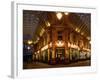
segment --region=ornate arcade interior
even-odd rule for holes
[[[27,54],[26,55],[30,53],[31,54],[30,58],[31,58],[33,62],[40,62],[50,64],[67,64],[76,61],[84,60],[89,59],[91,59],[91,20],[91,14],[89,13],[80,13],[62,12],[56,12],[38,11],[32,11],[24,10],[23,13],[23,37],[24,49],[23,54]],[[26,57],[24,56],[25,57],[24,60],[25,62]]]

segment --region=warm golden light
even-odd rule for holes
[[[70,13],[66,12],[63,14],[67,15]]]
[[[68,46],[69,48],[71,44],[68,42]]]
[[[41,50],[42,51],[46,50],[48,47],[48,45],[44,46]]]
[[[79,46],[78,49],[79,50],[80,50]]]
[[[82,35],[84,35],[83,31],[81,34]]]
[[[49,28],[51,24],[49,23],[51,22],[47,22],[47,25]]]
[[[49,46],[52,47],[52,42],[50,42]]]
[[[71,44],[70,47],[73,48],[78,49],[78,46],[73,44]]]
[[[75,31],[80,32],[80,29],[76,28]]]
[[[64,44],[64,42],[62,41],[57,41],[56,44],[58,47],[62,47]]]
[[[40,49],[42,50],[38,50],[37,53],[41,52],[39,51],[43,51],[47,49],[48,49],[48,44],[46,45],[45,46]],[[49,46],[52,47],[52,42],[50,42]]]
[[[37,51],[38,54],[40,51]]]
[[[82,49],[90,52],[90,49],[84,48]]]
[[[40,34],[41,37],[45,31],[44,27],[43,29],[42,27]]]
[[[78,31],[78,28],[76,28],[75,31]]]
[[[68,41],[68,47],[78,49],[79,51],[79,47],[77,45],[73,44],[70,44]]]
[[[89,43],[91,44],[91,40]]]
[[[32,40],[28,40],[28,42],[27,42],[29,45],[33,43],[33,41]]]
[[[80,32],[79,28],[77,32]]]
[[[90,37],[87,37],[88,40],[90,40]]]
[[[59,20],[62,18],[62,13],[57,13],[56,15]]]
[[[34,44],[38,43],[38,40],[37,40],[33,42],[35,43]]]

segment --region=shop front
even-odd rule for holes
[[[56,56],[56,62],[57,64],[62,63],[64,63],[65,55],[65,49],[63,48],[56,48],[56,52],[55,50]]]
[[[79,60],[79,50],[74,48],[70,48],[69,50],[70,58],[70,62],[74,62]]]

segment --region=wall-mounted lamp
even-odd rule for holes
[[[28,40],[28,42],[27,42],[29,45],[33,43],[33,41],[32,40]]]
[[[29,51],[31,49],[29,45],[27,48]]]
[[[69,13],[67,12],[63,13],[66,15],[69,15]]]
[[[51,23],[50,25],[50,22],[48,22],[46,23],[47,27],[50,27]]]
[[[62,13],[57,13],[56,15],[59,20],[62,18]]]
[[[64,46],[64,42],[63,41],[59,41],[59,39],[56,43],[57,46],[60,47]]]
[[[88,42],[91,44],[91,41]]]

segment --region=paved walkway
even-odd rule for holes
[[[90,60],[84,60],[86,61],[81,61],[75,62],[68,64],[59,64],[53,65],[49,65],[45,63],[35,62],[37,63],[32,62],[34,63],[27,63],[29,64],[25,63],[24,62],[24,67],[22,68],[26,69],[30,69],[43,68],[51,68],[64,67],[71,67],[84,66],[90,66]]]

